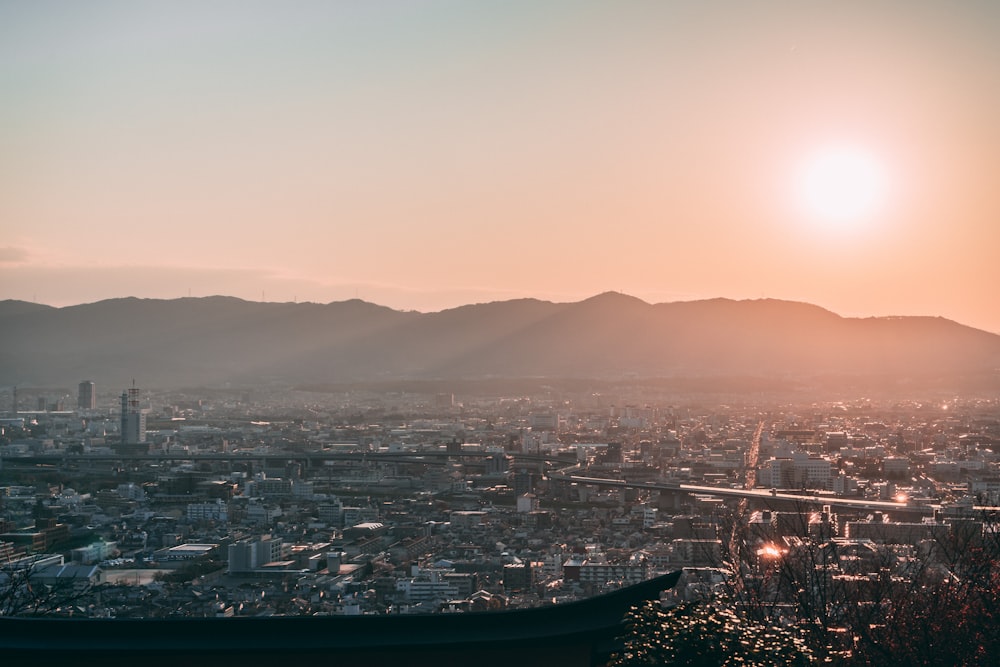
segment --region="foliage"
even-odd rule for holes
[[[929,569],[912,585],[885,600],[878,610],[881,622],[853,625],[858,639],[853,664],[862,665],[994,665],[1000,652],[1000,635],[996,630],[1000,621],[1000,559],[995,545],[989,540],[983,543],[962,545],[946,557],[946,566]]]
[[[811,653],[820,661],[840,665],[975,666],[996,664],[1000,649],[1000,634],[995,630],[1000,622],[1000,534],[996,531],[997,516],[987,515],[949,520],[941,530],[913,545],[885,539],[856,543],[835,540],[829,533],[807,531],[805,511],[799,537],[785,538],[779,553],[761,548],[761,539],[748,531],[742,517],[734,516],[724,566],[733,576],[727,581],[729,594],[740,614],[757,622],[779,618],[802,629]]]
[[[611,667],[629,667],[643,665],[683,665],[713,667],[726,667],[740,665],[779,666],[785,667],[814,664],[814,659],[806,644],[793,630],[751,620],[739,613],[727,598],[682,604],[665,610],[655,601],[633,609],[626,620],[628,629],[623,652],[612,657]]]
[[[995,665],[1000,652],[1000,522],[993,512],[931,524],[933,532],[915,544],[893,539],[837,540],[830,533],[807,526],[804,510],[798,535],[774,543],[752,532],[739,512],[722,525],[724,556],[716,565],[729,574],[720,597],[664,610],[653,604],[633,611],[624,650],[611,664],[615,667],[638,665],[789,665],[818,663],[865,667],[892,665],[922,667],[962,665],[970,667]]]

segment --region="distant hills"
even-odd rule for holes
[[[908,378],[975,378],[976,385],[1000,386],[1000,336],[940,318],[922,317],[844,318],[814,305],[769,299],[738,301],[725,299],[653,304],[619,293],[606,293],[575,303],[556,303],[527,299],[471,305],[433,313],[398,311],[358,300],[330,303],[261,303],[220,296],[169,300],[122,298],[60,309],[17,301],[0,301],[0,386],[72,386],[84,379],[94,379],[103,387],[124,387],[134,378],[145,387],[173,387],[239,385],[272,382],[337,385],[354,382],[535,378],[594,379],[607,380],[668,378],[779,378],[785,381],[814,381],[818,378],[855,376],[888,378],[890,382],[906,382]]]

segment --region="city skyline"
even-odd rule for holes
[[[612,289],[655,303],[713,298],[774,298],[813,303],[845,316],[936,315],[998,333],[1000,197],[988,176],[1000,172],[999,6],[986,2],[841,5],[543,2],[271,3],[155,3],[0,2],[0,176],[0,297],[63,306],[125,296],[168,298],[225,294],[251,300],[332,302],[355,297],[399,309],[434,311],[470,303],[528,297],[568,303]]]

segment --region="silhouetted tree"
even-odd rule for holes
[[[993,665],[1000,654],[1000,633],[994,631],[1000,621],[1000,536],[995,529],[995,517],[954,520],[917,546],[882,542],[844,543],[821,531],[808,532],[808,511],[803,508],[800,535],[775,544],[762,543],[758,536],[751,535],[743,517],[736,513],[726,519],[723,561],[718,564],[732,573],[727,586],[736,613],[753,623],[795,625],[817,659],[848,665]]]
[[[53,582],[50,578],[44,576],[44,570],[38,567],[39,557],[26,560],[11,561],[0,565],[0,616],[35,616],[52,614],[74,604],[88,596],[93,586],[69,578]]]

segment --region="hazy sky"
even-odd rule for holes
[[[759,2],[417,1],[0,1],[0,296],[62,306],[116,296],[171,297],[222,294],[267,301],[364,299],[398,308],[429,310],[525,295],[565,302],[616,289],[653,302],[719,297],[807,300],[845,315],[939,315],[1000,333],[1000,2]]]

